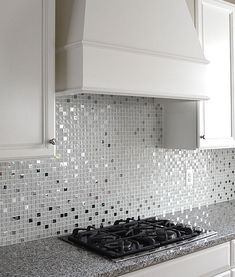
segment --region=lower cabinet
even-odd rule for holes
[[[169,277],[209,277],[235,277],[235,262],[234,258],[235,248],[235,241],[229,242],[213,247],[185,256],[163,263],[140,270],[135,272],[129,273],[122,276],[129,277],[156,277],[160,276]]]

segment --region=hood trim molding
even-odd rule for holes
[[[67,44],[64,46],[56,49],[56,53],[61,53],[61,52],[70,50],[71,49],[86,46],[105,49],[112,49],[118,51],[129,52],[142,55],[155,56],[171,59],[173,59],[197,63],[204,64],[209,64],[209,61],[205,59],[201,59],[193,57],[186,56],[173,54],[165,52],[155,51],[150,50],[124,46],[108,43],[103,43],[96,41],[86,40],[82,40],[84,41],[80,41],[72,43]]]
[[[187,96],[189,95],[177,95],[166,97],[166,95],[161,91],[157,92],[156,90],[150,91],[152,90],[140,91],[136,91],[135,89],[134,94],[132,90],[125,90],[109,88],[93,87],[76,87],[78,88],[74,88],[65,90],[59,90],[56,92],[56,96],[64,96],[75,95],[84,93],[97,94],[110,95],[110,94],[122,96],[127,96],[128,94],[134,96],[139,97],[143,97],[143,94],[145,94],[145,97],[149,97],[156,98],[156,93],[159,93],[158,94],[157,98],[163,99],[167,99],[184,100],[192,101],[192,97],[195,101],[203,100],[207,100],[210,98],[206,96],[202,96],[194,95]]]
[[[98,43],[91,41],[77,41],[79,42],[64,45],[64,47],[57,49],[56,58],[57,65],[56,68],[56,93],[59,95],[68,95],[82,93],[122,95],[125,96],[142,96],[160,98],[188,100],[208,100],[207,96],[204,92],[204,83],[202,82],[207,62],[199,58],[197,59],[179,56],[174,54],[170,55],[155,51],[148,51],[141,49],[137,49],[130,47],[120,47],[115,45],[104,43]]]

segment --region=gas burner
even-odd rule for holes
[[[169,220],[163,219],[157,219],[154,217],[143,219],[137,218],[139,219],[129,218],[125,220],[118,220],[114,222],[114,225],[106,227],[102,226],[96,230],[93,226],[89,226],[85,229],[81,228],[76,228],[71,235],[61,238],[65,240],[84,247],[112,259],[119,259],[123,257],[132,256],[142,252],[146,254],[146,251],[161,251],[207,237],[215,235],[216,233],[212,231],[207,231],[199,227],[194,227],[180,223],[175,223]]]
[[[117,252],[124,253],[128,251],[132,251],[130,250],[133,249],[134,243],[132,241],[123,239],[118,239],[118,240],[107,243],[104,245],[103,245],[106,249]]]

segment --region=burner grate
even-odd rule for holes
[[[217,234],[214,232],[204,230],[198,227],[193,227],[188,225],[184,225],[180,223],[175,223],[169,220],[156,219],[155,217],[150,217],[152,218],[134,220],[133,218],[125,220],[119,220],[114,223],[114,225],[97,229],[90,226],[86,229],[74,229],[72,234],[64,238],[65,240],[84,247],[112,259],[119,259],[125,257],[136,255],[136,254],[148,251],[155,252],[164,250]]]

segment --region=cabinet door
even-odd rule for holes
[[[48,141],[54,137],[54,104],[55,100],[54,85],[54,64],[55,4],[54,0],[0,0],[0,109],[0,160],[34,157],[49,156],[54,154],[54,148]]]
[[[211,100],[202,102],[200,106],[200,147],[207,147],[211,148],[224,147],[230,147],[235,145],[234,122],[234,39],[235,35],[234,28],[235,17],[234,19],[235,6],[229,3],[215,0],[198,0],[198,22],[198,29],[206,58],[211,62],[208,66],[206,78],[208,93]]]

